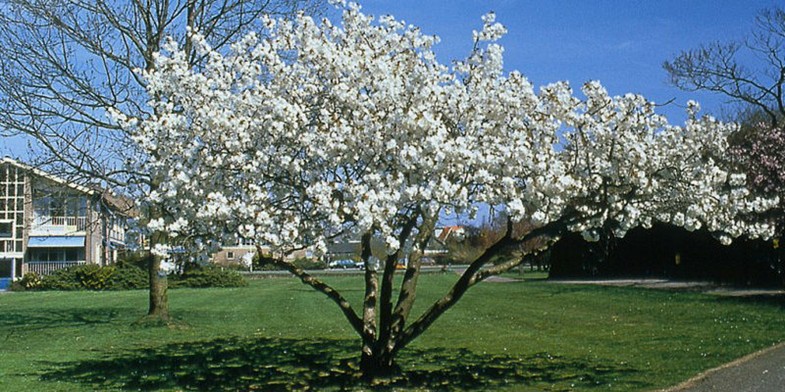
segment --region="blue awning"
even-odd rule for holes
[[[28,243],[28,247],[39,248],[73,247],[84,247],[85,241],[85,236],[30,236]]]

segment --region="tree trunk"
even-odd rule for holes
[[[167,295],[168,283],[165,275],[159,274],[161,261],[160,256],[151,256],[148,270],[150,287],[149,292],[149,307],[147,317],[149,319],[159,320],[163,322],[169,322],[170,320]]]
[[[381,378],[386,378],[400,374],[401,370],[394,360],[395,355],[389,349],[387,345],[383,344],[377,344],[374,350],[368,352],[364,350],[361,357],[360,367],[362,378],[368,381]]]

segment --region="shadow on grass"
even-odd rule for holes
[[[113,322],[127,310],[120,308],[76,309],[70,308],[57,310],[51,309],[19,312],[13,311],[4,311],[0,320],[0,328],[7,327],[22,327],[28,330],[49,329],[55,327],[81,326],[99,324],[105,324]]]
[[[716,300],[719,302],[727,302],[743,304],[763,304],[777,307],[785,309],[785,295],[781,294],[751,294],[753,295],[733,296],[720,296],[718,295]]]
[[[610,383],[636,389],[647,386],[628,380],[635,377],[636,370],[623,366],[595,361],[563,358],[542,354],[522,357],[481,355],[464,349],[450,349],[408,350],[398,359],[404,370],[403,376],[380,381],[372,385],[360,382],[356,359],[357,343],[353,340],[260,338],[256,339],[225,339],[177,344],[107,355],[100,359],[68,363],[46,363],[49,370],[41,377],[45,380],[83,383],[88,389],[103,390],[113,389],[136,390],[209,390],[213,391],[260,390],[268,391],[309,390],[352,390],[359,389],[388,390],[406,388],[437,390],[481,390],[501,386],[528,386],[543,390],[602,389]]]

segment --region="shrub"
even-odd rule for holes
[[[23,290],[28,290],[37,289],[41,287],[42,283],[42,279],[40,275],[35,272],[27,272],[18,283]]]
[[[328,264],[323,260],[304,257],[296,259],[291,263],[298,267],[305,270],[326,269]],[[274,264],[266,263],[257,266],[254,270],[271,271],[283,270],[285,269]]]
[[[77,270],[83,266],[74,266],[55,271],[48,275],[43,276],[41,284],[41,288],[47,290],[76,290],[82,288],[77,277]]]
[[[173,274],[169,276],[169,287],[173,288],[182,287],[192,287],[196,288],[211,287],[238,287],[247,286],[248,284],[244,277],[235,271],[222,269],[215,266],[210,265],[206,266],[195,266],[187,269],[183,274],[179,275]]]
[[[139,251],[135,252],[129,252],[124,254],[119,257],[115,265],[120,266],[125,266],[129,265],[134,266],[144,271],[146,271],[152,257],[150,253],[146,251]]]
[[[110,278],[110,288],[116,290],[139,289],[145,289],[149,287],[149,280],[148,273],[143,269],[131,264],[121,264],[116,266],[115,274]]]
[[[146,271],[130,263],[108,266],[100,266],[93,264],[85,264],[62,269],[41,278],[34,274],[23,278],[31,282],[31,288],[38,288],[46,290],[113,290],[144,289],[148,287],[148,276]],[[168,285],[173,288],[182,287],[239,287],[247,285],[247,281],[236,271],[224,270],[214,266],[193,266],[186,269],[186,272],[181,275],[171,274]],[[36,278],[38,278],[38,285],[32,285]]]
[[[96,290],[142,289],[147,287],[147,275],[144,270],[130,264],[115,266],[101,266],[94,264],[85,264],[58,270],[40,279],[40,288],[50,290],[77,290],[81,289]]]
[[[319,269],[323,269],[327,268],[327,263],[323,261],[318,259],[304,258],[299,258],[293,261],[293,263],[296,266],[305,270]]]
[[[81,287],[90,290],[105,290],[109,288],[111,282],[110,281],[116,270],[114,266],[108,266],[104,267],[94,264],[88,264],[76,267],[75,276]]]

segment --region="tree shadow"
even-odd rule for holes
[[[404,370],[403,375],[366,384],[360,380],[356,358],[357,342],[350,340],[315,339],[241,338],[228,338],[219,340],[172,344],[159,347],[108,354],[99,359],[65,363],[48,362],[42,380],[80,383],[96,390],[199,390],[222,391],[253,390],[276,391],[303,390],[398,390],[407,388],[447,391],[487,389],[503,386],[528,386],[543,390],[601,389],[611,383],[637,389],[650,385],[628,380],[633,379],[638,370],[608,361],[556,357],[545,354],[525,356],[501,356],[481,355],[465,349],[409,349],[398,359]]]
[[[107,324],[113,322],[128,310],[121,308],[107,308],[85,309],[70,308],[66,309],[52,309],[29,311],[4,311],[0,320],[0,328],[7,328],[22,327],[28,330],[50,329],[56,327],[82,326],[100,324]]]
[[[776,294],[755,294],[735,296],[725,296],[717,295],[716,302],[728,302],[742,304],[761,304],[785,309],[785,294],[774,293]]]

